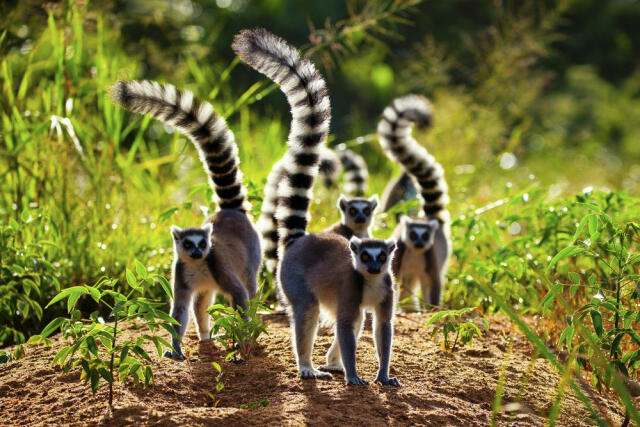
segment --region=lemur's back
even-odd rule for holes
[[[292,286],[304,286],[310,290],[322,305],[328,305],[340,299],[336,297],[352,287],[347,285],[353,280],[353,271],[350,261],[344,262],[351,258],[347,239],[330,231],[317,234],[307,234],[292,242],[282,259],[279,273],[283,287],[293,284]],[[296,288],[286,288],[285,293],[291,299],[295,299]],[[333,267],[331,271],[327,271],[328,265]]]
[[[219,265],[226,269],[231,269],[244,284],[254,289],[248,289],[251,298],[256,293],[255,280],[261,256],[260,241],[258,234],[245,213],[239,210],[221,209],[208,220],[214,225],[212,234],[213,242],[212,251]]]

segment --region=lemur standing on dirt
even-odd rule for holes
[[[306,230],[313,183],[318,173],[319,155],[328,134],[330,119],[330,102],[326,84],[314,65],[284,40],[263,29],[241,31],[235,38],[232,46],[242,61],[277,83],[287,98],[292,110],[292,122],[288,142],[288,150],[281,163],[286,177],[278,187],[276,212],[281,260],[278,267],[279,285],[288,303],[292,332],[292,341],[301,378],[331,378],[331,374],[314,368],[311,357],[318,324],[320,305],[336,317],[336,331],[346,382],[350,384],[367,384],[356,373],[356,332],[361,329],[364,308],[372,308],[375,313],[375,339],[380,368],[376,380],[382,384],[399,385],[397,379],[388,377],[393,334],[393,289],[389,266],[389,260],[396,244],[392,241],[362,240],[354,237],[350,242],[334,233],[307,234]]]
[[[410,309],[419,310],[418,288],[420,288],[423,300],[432,305],[439,305],[444,285],[450,250],[449,214],[446,208],[448,202],[447,187],[442,166],[412,137],[412,125],[424,126],[431,123],[431,107],[427,100],[414,94],[395,99],[385,110],[378,125],[378,134],[382,147],[390,158],[400,163],[414,180],[414,184],[422,199],[422,207],[425,217],[411,219],[403,216],[393,235],[398,239],[398,245],[393,264],[393,271],[401,287],[400,299],[410,298],[412,302]]]
[[[135,113],[148,114],[166,124],[174,127],[189,138],[197,148],[202,162],[209,175],[209,181],[218,198],[219,210],[199,228],[171,228],[175,251],[172,276],[173,294],[171,314],[179,323],[173,342],[174,352],[168,352],[167,356],[183,359],[181,341],[189,322],[189,309],[193,308],[200,340],[207,340],[210,336],[209,314],[207,310],[216,292],[220,292],[230,299],[233,306],[246,307],[248,299],[255,295],[257,286],[256,277],[261,261],[260,239],[247,213],[248,205],[239,165],[238,150],[234,136],[223,118],[216,114],[211,104],[197,100],[191,92],[177,90],[173,85],[147,81],[120,81],[113,86],[111,92],[112,98],[125,108]]]
[[[369,236],[369,228],[378,202],[377,197],[367,198],[361,197],[366,193],[368,176],[368,169],[363,157],[349,149],[332,150],[325,147],[319,151],[319,174],[323,176],[325,186],[329,187],[333,186],[341,169],[344,171],[344,189],[348,196],[341,195],[337,205],[341,215],[341,221],[325,230],[335,232],[348,239],[354,235],[361,238]],[[265,266],[270,273],[275,273],[278,260],[278,239],[277,222],[275,216],[277,200],[277,189],[284,178],[284,171],[281,160],[275,164],[267,179],[264,198],[258,225],[263,241]]]

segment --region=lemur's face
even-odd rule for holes
[[[212,225],[208,223],[201,228],[188,228],[182,229],[173,225],[171,228],[174,244],[174,249],[181,260],[188,261],[198,260],[207,256],[211,247],[211,239]]]
[[[395,250],[396,244],[394,240],[361,239],[355,236],[350,239],[349,245],[351,252],[353,265],[356,270],[364,274],[374,275],[386,272],[394,250]]]
[[[342,195],[341,195],[338,201],[338,207],[341,213],[342,223],[344,224],[353,230],[364,230],[369,227],[373,218],[373,213],[377,206],[378,202],[377,196],[374,196],[368,199],[366,198],[358,197],[348,198]]]
[[[406,217],[402,217],[401,221],[402,227],[402,241],[408,246],[419,251],[425,251],[433,247],[435,234],[440,225],[438,221],[433,219],[428,220],[424,219],[410,219]]]

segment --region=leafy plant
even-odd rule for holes
[[[222,368],[220,364],[216,362],[212,362],[211,365],[215,372],[216,372],[214,389],[210,392],[207,393],[207,395],[210,399],[213,407],[217,407],[220,401],[217,396],[224,390],[224,385],[223,380],[224,374]]]
[[[471,314],[477,314],[476,308],[469,307],[455,310],[441,310],[433,314],[426,322],[425,326],[435,326],[431,336],[442,335],[444,348],[448,351],[454,351],[458,345],[464,346],[472,342],[475,337],[482,336],[481,325],[485,330],[488,326],[488,322],[484,318],[478,319]],[[451,343],[450,334],[455,334]]]
[[[61,301],[65,301],[69,317],[58,317],[51,321],[39,335],[31,336],[29,344],[46,343],[54,332],[61,331],[65,344],[53,357],[53,362],[63,368],[65,372],[78,367],[82,369],[82,378],[89,383],[94,394],[104,381],[109,385],[108,400],[109,407],[113,408],[113,385],[116,379],[123,383],[129,379],[148,387],[153,381],[152,358],[142,346],[147,342],[152,343],[158,356],[162,356],[165,349],[170,349],[171,345],[159,334],[163,330],[175,335],[173,327],[177,322],[160,308],[164,305],[150,300],[144,296],[148,287],[158,285],[163,289],[167,296],[171,297],[170,287],[164,275],[150,274],[141,263],[135,262],[135,271],[126,270],[127,283],[131,290],[126,294],[119,292],[121,285],[117,280],[104,278],[93,286],[74,286],[63,290],[51,300],[47,307]],[[86,320],[76,306],[82,297],[91,298],[97,305],[108,308],[108,323],[103,319],[98,311],[93,312]],[[122,337],[123,324],[136,326],[136,338]]]
[[[266,326],[257,312],[266,308],[261,297],[259,292],[257,296],[249,301],[246,310],[241,307],[234,308],[230,306],[222,304],[214,304],[208,310],[213,319],[212,335],[213,339],[222,345],[227,352],[226,360],[234,360],[239,356],[244,360],[248,359],[255,351],[257,347],[257,340],[262,333],[266,333]]]

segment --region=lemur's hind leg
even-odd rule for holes
[[[210,334],[211,330],[210,323],[210,317],[207,310],[211,303],[214,295],[214,291],[210,289],[206,289],[196,294],[193,305],[193,310],[197,325],[197,330],[200,341],[206,341],[211,339]]]
[[[334,327],[334,339],[326,355],[326,364],[319,368],[325,371],[336,372],[344,372],[341,358],[341,354],[337,336],[337,331]],[[354,334],[356,338],[356,341],[358,341],[364,327],[364,314],[360,315],[354,323]]]
[[[172,303],[171,314],[174,319],[178,321],[179,324],[174,327],[176,334],[172,339],[173,351],[167,351],[164,356],[182,360],[185,358],[181,346],[182,337],[184,336],[189,322],[191,301],[193,296],[193,292],[190,288],[182,287],[174,287],[174,295]]]
[[[331,374],[315,369],[312,360],[312,353],[317,331],[319,315],[319,306],[317,301],[310,301],[303,305],[296,305],[292,307],[293,333],[293,341],[299,370],[300,374],[303,379],[311,379],[315,378],[328,379],[332,378]]]

